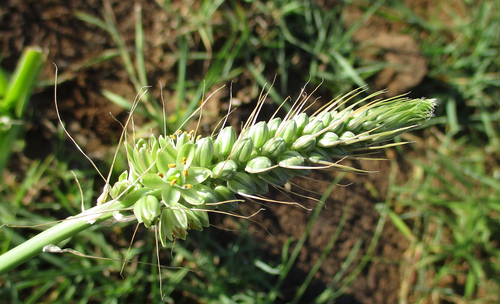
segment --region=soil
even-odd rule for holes
[[[0,8],[0,52],[3,56],[2,65],[6,70],[13,70],[23,48],[30,45],[39,45],[48,51],[48,63],[40,78],[53,84],[55,70],[52,61],[58,66],[57,101],[62,119],[81,147],[97,162],[104,162],[114,150],[121,128],[115,119],[123,122],[129,114],[102,96],[101,89],[107,89],[133,101],[136,94],[118,58],[88,66],[88,61],[115,47],[108,34],[103,30],[75,18],[74,11],[81,11],[98,17],[102,17],[103,3],[97,0],[77,1],[43,0],[7,0]],[[307,290],[302,303],[309,303],[329,284],[344,262],[357,241],[363,239],[359,256],[366,252],[380,217],[375,208],[376,203],[385,201],[388,186],[387,179],[394,163],[397,179],[404,180],[409,168],[392,149],[382,155],[387,161],[372,162],[358,161],[354,165],[376,173],[365,175],[347,175],[329,198],[300,254],[299,259],[281,290],[285,301],[295,292],[322,252],[340,222],[344,206],[351,206],[345,226],[333,248]],[[406,91],[419,84],[426,72],[426,62],[419,52],[415,38],[398,33],[401,25],[387,24],[382,20],[373,18],[354,35],[354,41],[368,46],[358,55],[368,60],[375,54],[381,54],[392,66],[373,77],[374,89],[388,87],[393,95]],[[401,281],[400,270],[409,241],[387,220],[373,257],[338,303],[396,303]],[[284,244],[289,237],[300,238],[312,213],[300,207],[268,203],[265,211],[252,219],[260,225],[251,225],[254,239],[261,244],[263,255],[272,260],[279,259]],[[146,66],[151,83],[175,83],[177,70],[173,62],[162,56],[163,52],[172,52],[173,47],[170,38],[177,35],[173,18],[166,16],[154,1],[142,1],[142,12],[147,43]],[[57,118],[54,109],[54,87],[38,88],[30,102],[31,117],[27,125],[26,146],[22,153],[29,158],[42,160],[55,150]],[[113,1],[111,5],[118,27],[127,45],[134,44],[133,3],[126,1]],[[235,79],[234,96],[244,104],[232,119],[233,126],[244,120],[259,92],[250,93],[253,87],[249,75],[242,75]],[[293,188],[298,194],[309,195],[304,189],[322,193],[329,184],[306,179],[294,180],[298,187]],[[229,90],[224,88],[210,105],[215,118],[221,118],[227,105]],[[231,228],[235,224],[226,218],[216,217],[213,224],[222,228]],[[335,173],[317,173],[312,177],[323,182],[335,179]],[[203,79],[200,67],[193,64],[189,74],[193,80]],[[314,208],[315,201],[294,196],[295,200],[307,207]],[[15,156],[8,169],[17,173],[21,164]],[[286,201],[290,199],[274,189],[269,197]],[[297,86],[292,80],[287,89],[291,96],[298,94]],[[168,87],[162,92],[166,100],[175,96],[174,90]],[[78,152],[72,143],[68,141],[65,147],[69,154]],[[248,214],[257,208],[257,204],[250,204],[242,211]],[[354,21],[361,12],[354,7],[350,13]],[[181,11],[184,2],[173,1],[173,6]],[[159,97],[159,88],[155,86],[151,92]],[[220,234],[230,238],[231,234],[221,230]],[[266,73],[272,80],[273,70]],[[332,3],[322,3],[326,7]]]

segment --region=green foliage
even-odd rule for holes
[[[39,47],[29,47],[24,50],[13,74],[9,78],[5,71],[0,68],[0,172],[2,172],[8,161],[12,152],[12,148],[24,124],[22,120],[32,92],[38,79],[39,74],[44,65],[46,56]]]

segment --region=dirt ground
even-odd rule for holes
[[[122,121],[128,114],[102,96],[100,92],[104,88],[132,100],[136,95],[118,59],[87,66],[88,60],[115,46],[104,31],[76,19],[72,12],[81,11],[100,17],[103,3],[97,0],[77,1],[43,0],[8,0],[0,8],[0,52],[3,56],[2,67],[12,71],[24,46],[39,45],[48,50],[48,63],[40,78],[49,82],[54,79],[53,61],[58,66],[60,83],[57,88],[57,98],[62,118],[83,148],[94,159],[101,161],[110,155],[121,129],[109,112]],[[363,238],[362,252],[366,251],[380,216],[374,205],[386,199],[390,161],[356,163],[360,168],[378,172],[364,176],[347,176],[341,183],[346,186],[336,188],[327,203],[303,250],[282,291],[293,293],[321,253],[339,223],[345,204],[352,207],[345,227],[333,249],[306,292],[303,304],[316,297],[328,284],[339,269],[357,240]],[[419,84],[426,73],[426,61],[419,53],[415,41],[408,35],[399,34],[397,25],[388,25],[383,21],[373,18],[354,35],[354,40],[382,51],[387,62],[400,63],[407,68],[400,70],[385,70],[373,78],[374,89],[388,87],[393,95],[406,91]],[[373,259],[359,275],[353,285],[337,303],[396,303],[400,279],[400,268],[408,242],[388,221],[376,248]],[[255,226],[254,238],[262,244],[262,249],[270,258],[279,258],[283,245],[290,236],[300,238],[312,213],[300,208],[286,205],[273,205],[253,219],[269,230],[269,235],[259,226]],[[31,119],[27,126],[27,145],[24,152],[30,159],[43,159],[54,150],[55,135],[53,127],[58,123],[54,109],[53,88],[47,87],[36,92],[30,103]],[[158,29],[171,21],[157,6],[154,1],[142,1],[145,32],[149,42],[158,40],[160,35],[175,35],[175,29]],[[173,83],[178,72],[170,61],[162,59],[158,48],[146,49],[148,75],[153,82]],[[118,1],[112,4],[119,28],[128,45],[133,45],[134,30],[132,2]],[[403,180],[409,169],[398,157],[392,149],[381,155],[398,161],[398,179]],[[320,193],[326,189],[327,184],[302,179],[296,181],[300,186]],[[331,181],[335,174],[320,173],[313,177],[319,180]],[[233,123],[245,118],[245,106],[235,117]],[[231,227],[231,223],[219,217],[216,224],[225,227]],[[281,193],[274,191],[270,197],[287,200]],[[227,94],[218,102],[227,103],[229,91],[225,90],[220,94]],[[354,7],[350,13],[354,21],[360,14]],[[309,207],[315,206],[313,201],[304,200],[299,202]],[[166,100],[175,94],[167,88],[164,93]],[[360,52],[359,56],[369,58],[374,52]],[[291,95],[298,93],[291,83],[289,90]],[[69,142],[66,149],[75,152],[74,146]],[[242,75],[235,83],[246,83]],[[240,85],[241,92],[245,92],[245,85]],[[326,7],[335,3],[321,3]],[[153,88],[153,95],[160,91]],[[271,71],[268,76],[272,79],[273,75]]]

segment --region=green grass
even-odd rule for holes
[[[423,18],[399,1],[377,1],[373,6],[363,2],[354,2],[366,8],[363,17],[350,28],[344,28],[346,2],[326,11],[304,1],[232,3],[200,1],[199,8],[188,7],[188,13],[178,17],[180,33],[172,43],[177,47],[166,55],[176,60],[177,78],[175,83],[165,84],[165,88],[176,92],[175,106],[179,111],[167,118],[168,133],[178,128],[210,88],[218,87],[236,77],[247,80],[255,101],[259,91],[278,73],[277,81],[269,96],[278,104],[292,91],[289,84],[326,81],[321,89],[332,96],[370,82],[371,77],[384,67],[384,62],[362,62],[356,55],[359,46],[352,41],[352,35],[365,19],[375,15],[406,24],[403,31],[417,38],[421,50],[428,62],[429,73],[419,88],[429,97],[437,97],[440,107],[429,131],[418,133],[424,137],[408,148],[399,149],[400,154],[412,167],[412,177],[405,182],[394,178],[399,164],[394,161],[386,202],[377,205],[381,218],[368,252],[364,257],[359,255],[359,240],[341,269],[314,303],[327,303],[345,292],[370,258],[387,217],[409,240],[409,261],[402,261],[401,303],[421,303],[437,298],[451,302],[493,303],[499,301],[500,281],[498,233],[499,225],[500,170],[498,164],[499,133],[500,40],[497,33],[500,23],[500,8],[494,1],[458,1],[458,6],[445,9],[453,22],[443,22],[439,16],[440,10]],[[162,270],[163,294],[179,303],[201,302],[212,303],[271,303],[280,297],[280,290],[306,239],[318,213],[317,209],[301,239],[285,244],[281,261],[263,261],[243,222],[236,238],[223,247],[209,238],[211,229],[190,235],[187,241],[161,251],[162,265],[182,268]],[[99,302],[108,303],[143,302],[160,297],[157,266],[133,262],[126,265],[123,280],[119,274],[121,262],[78,257],[70,255],[43,254],[8,275],[0,277],[0,300],[15,303],[36,303]],[[56,156],[31,163],[22,181],[2,185],[0,222],[15,225],[35,225],[63,219],[80,211],[80,192],[71,173],[66,173],[71,157]],[[117,49],[103,51],[104,57],[94,62],[119,57],[134,90],[138,92],[146,85],[157,85],[145,67],[147,47],[142,22],[146,17],[139,6],[135,9],[135,45],[125,45],[109,8],[104,8],[102,19],[81,13],[75,16],[108,31]],[[114,259],[124,258],[134,227],[118,224],[109,228],[101,227],[84,232],[69,241],[68,246],[86,255]],[[153,234],[141,230],[127,257],[137,262],[156,263]],[[0,238],[2,253],[44,228],[27,228],[1,227]],[[160,97],[147,94],[138,113],[153,121],[147,126],[164,126]],[[96,196],[94,176],[89,166],[75,172],[82,184],[84,206],[89,209]],[[299,304],[311,280],[327,255],[335,254],[336,232],[316,264],[290,301]],[[47,197],[34,197],[28,206],[23,201],[35,187],[53,195],[54,201],[47,201]],[[130,109],[131,103],[115,92],[103,91],[104,95],[125,109]],[[157,7],[173,14],[177,13],[167,1]],[[197,49],[192,49],[190,41],[201,41]]]
[[[493,303],[499,301],[500,269],[495,261],[500,255],[498,243],[500,182],[498,175],[498,137],[499,113],[498,78],[499,72],[500,38],[493,33],[500,21],[499,5],[493,1],[481,1],[475,4],[463,2],[453,8],[448,7],[447,12],[451,17],[452,24],[441,22],[437,15],[425,20],[418,18],[400,3],[396,5],[400,16],[408,20],[415,20],[418,26],[411,31],[429,33],[421,42],[422,50],[429,62],[428,77],[435,83],[429,82],[422,87],[437,89],[436,96],[441,106],[434,121],[439,127],[427,133],[420,147],[425,148],[425,153],[417,153],[417,157],[409,159],[413,167],[413,177],[403,185],[397,185],[396,210],[405,210],[394,221],[411,242],[410,250],[413,264],[408,264],[404,269],[407,279],[401,283],[401,301],[419,303],[434,297],[453,302]]]
[[[25,112],[33,90],[38,80],[38,76],[44,66],[46,54],[40,47],[27,47],[23,52],[14,72],[10,75],[0,67],[0,158],[0,172],[2,172],[8,163],[11,154],[19,135],[22,131],[22,127],[24,123]]]

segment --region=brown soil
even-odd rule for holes
[[[103,9],[101,1],[8,0],[0,8],[0,52],[3,56],[2,67],[12,71],[23,48],[29,45],[38,45],[49,51],[48,61],[57,64],[61,81],[57,88],[57,98],[62,118],[83,149],[95,160],[103,162],[113,149],[122,128],[109,113],[122,122],[128,114],[102,96],[100,92],[104,88],[133,100],[136,95],[118,58],[87,67],[87,61],[114,47],[109,35],[100,29],[76,19],[72,13],[82,11],[101,18]],[[391,160],[396,160],[395,153],[390,149],[386,156],[389,161],[355,163],[361,168],[378,172],[364,176],[348,176],[341,182],[350,186],[337,187],[329,198],[300,255],[299,260],[282,289],[285,298],[294,293],[322,252],[339,223],[345,204],[351,206],[347,222],[335,245],[304,296],[302,303],[307,303],[316,297],[329,283],[359,238],[364,239],[358,257],[365,253],[381,215],[375,210],[375,203],[386,201],[387,177],[390,172]],[[373,49],[359,55],[368,58],[383,49],[384,58],[393,65],[375,77],[376,86],[391,88],[391,92],[395,94],[405,91],[418,84],[426,72],[426,63],[420,54],[413,37],[398,34],[396,26],[389,26],[379,20],[372,20],[369,27],[363,27],[353,38],[368,45]],[[338,303],[396,303],[400,282],[399,265],[408,246],[407,240],[387,221],[373,257]],[[256,240],[261,243],[264,254],[273,259],[279,258],[284,243],[289,237],[300,238],[312,213],[296,206],[269,204],[266,211],[253,218],[259,225],[251,226]],[[142,3],[144,26],[148,46],[146,63],[151,83],[175,83],[176,70],[172,63],[163,57],[161,53],[171,51],[167,40],[175,35],[174,19],[164,14],[153,0]],[[35,92],[30,105],[32,115],[28,125],[25,155],[33,159],[44,159],[46,155],[53,153],[57,134],[53,131],[58,123],[54,109],[53,89],[49,87]],[[133,45],[134,30],[132,2],[118,1],[112,4],[119,30],[123,34],[127,45]],[[300,179],[295,181],[301,187],[320,193],[326,189],[327,184]],[[234,81],[241,84],[233,94],[243,100],[253,88],[245,85],[245,75]],[[48,63],[40,78],[50,82],[54,77],[54,66]],[[317,180],[331,181],[335,175],[325,173],[314,175]],[[219,217],[215,224],[224,227],[233,227],[231,223]],[[212,107],[219,118],[223,113],[224,103]],[[270,197],[286,201],[290,200],[274,190]],[[299,200],[304,205],[313,209],[315,202],[311,200]],[[174,92],[168,88],[163,92],[166,100],[174,96]],[[71,153],[77,153],[73,145],[68,141],[66,148]],[[225,97],[217,98],[221,103],[227,102],[228,90],[224,90]],[[298,92],[291,83],[289,90],[291,95]],[[191,73],[195,75],[201,71],[197,65]],[[155,87],[152,93],[159,97],[159,88]],[[412,64],[412,73],[408,72],[407,62]],[[14,171],[18,164],[10,163],[10,169]],[[397,176],[403,179],[405,175],[398,170]],[[237,117],[243,117],[246,109],[243,105],[243,111]],[[175,1],[173,5],[182,8],[182,4]],[[163,42],[164,48],[153,47]],[[354,8],[351,15],[359,14]],[[202,79],[203,74],[192,78]],[[308,193],[297,188],[300,194]],[[398,159],[396,168],[402,164]],[[245,212],[252,212],[250,206]]]

